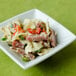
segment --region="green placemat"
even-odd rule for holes
[[[75,40],[72,44],[62,50],[58,53],[48,59],[37,65],[33,67],[26,70],[24,70],[21,68],[15,63],[6,55],[0,50],[0,76],[76,76],[76,42]],[[18,14],[23,12],[34,8],[38,8],[40,10],[44,12],[58,21],[75,34],[76,34],[76,0],[37,0],[39,1],[35,0],[0,0],[0,22],[1,22]]]

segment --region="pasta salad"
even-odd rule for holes
[[[43,20],[35,19],[25,19],[24,22],[19,21],[21,20],[16,20],[10,23],[4,27],[5,26],[1,27],[1,29],[4,34],[2,38],[1,39],[2,41],[7,42],[7,43],[12,50],[13,48],[13,51],[17,53],[21,56],[24,61],[29,61],[34,59],[38,56],[43,55],[47,53],[49,48],[54,48],[57,44],[56,39],[56,35],[55,31],[51,28],[49,27],[49,23],[47,22],[41,21]]]

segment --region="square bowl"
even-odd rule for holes
[[[44,13],[37,9],[33,9],[31,10],[20,14],[5,21],[1,23],[0,22],[0,27],[3,26],[5,26],[12,21],[16,19],[20,19],[22,22],[25,18],[32,19],[41,19],[43,21],[47,21],[48,19],[50,27],[56,31],[57,35],[57,41],[58,43],[56,47],[51,49],[48,53],[42,56],[40,56],[33,60],[28,62],[23,62],[21,58],[18,56],[20,55],[18,55],[12,51],[10,51],[10,49],[8,45],[6,45],[8,44],[0,41],[0,47],[2,50],[4,52],[15,62],[21,67],[24,69],[26,69],[35,65],[41,62],[51,56],[58,52],[65,47],[71,43],[76,39],[75,35],[67,29],[62,25],[56,21],[55,20]],[[0,38],[2,35],[3,34],[0,34]]]

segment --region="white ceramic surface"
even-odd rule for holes
[[[33,60],[28,62],[23,62],[20,57],[20,56],[15,53],[14,52],[10,50],[9,46],[7,45],[8,44],[0,41],[0,47],[2,50],[4,52],[14,61],[21,67],[24,69],[26,69],[35,65],[41,62],[51,56],[58,52],[65,47],[74,41],[76,37],[75,36],[74,34],[67,29],[62,25],[50,17],[44,13],[40,11],[37,9],[33,9],[31,10],[18,15],[7,20],[1,23],[0,22],[0,27],[3,26],[5,26],[12,21],[16,19],[19,19],[23,21],[25,18],[34,19],[32,18],[40,19],[44,21],[49,21],[50,27],[54,29],[57,33],[57,39],[58,43],[56,47],[52,49],[46,54],[42,56],[40,56]],[[2,35],[3,34],[0,34],[0,38]]]

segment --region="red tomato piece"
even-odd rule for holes
[[[41,28],[37,28],[36,31],[37,34],[40,34],[41,30]]]
[[[17,24],[15,22],[14,25],[15,29],[17,26]]]
[[[13,34],[13,37],[16,33],[15,31]]]
[[[27,29],[29,33],[32,33],[32,29],[30,28]]]
[[[27,29],[29,33],[34,34],[36,33],[36,30],[29,28]]]
[[[43,28],[42,32],[45,32],[47,34],[46,30]]]

